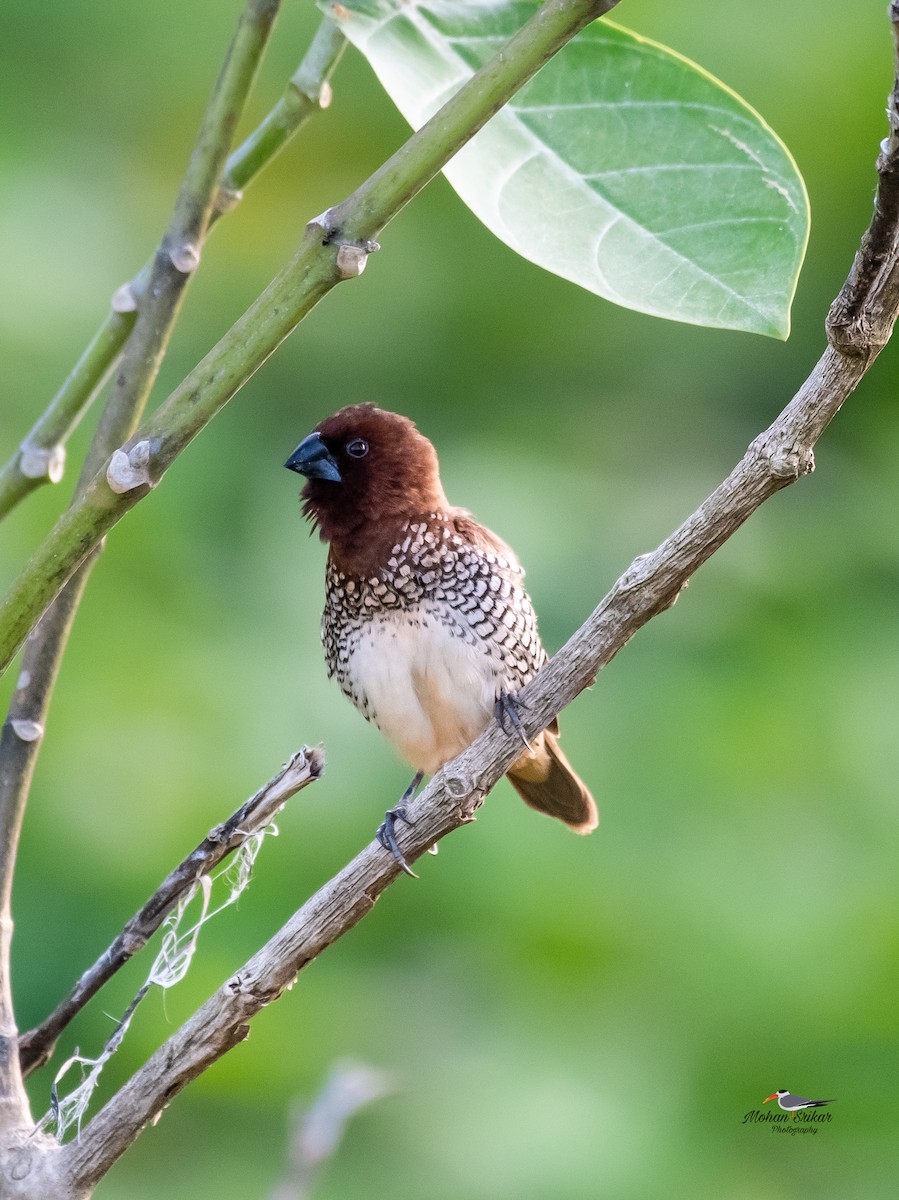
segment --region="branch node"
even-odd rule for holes
[[[358,277],[363,271],[367,262],[367,253],[362,248],[346,244],[339,247],[336,260],[339,274],[342,280]]]
[[[814,470],[814,456],[811,448],[799,447],[794,445],[777,447],[767,455],[770,472],[775,478],[794,480],[810,473]]]
[[[341,239],[341,227],[336,217],[338,212],[334,207],[307,222],[306,230],[313,238],[321,239],[321,246],[338,245],[336,261],[339,280],[355,279],[364,271],[369,255],[379,250],[381,246],[376,241],[365,239]]]
[[[481,807],[484,799],[484,789],[478,785],[472,777],[467,778],[461,775],[450,775],[444,781],[444,788],[448,796],[453,800],[457,801],[459,806],[458,810],[461,821],[467,823],[474,821],[477,809]]]
[[[307,222],[306,232],[316,237],[321,236],[323,245],[328,245],[339,230],[333,219],[335,208],[332,207]]]
[[[22,741],[30,743],[36,741],[43,736],[44,728],[42,724],[36,721],[25,719],[14,719],[10,723],[12,729],[16,736]]]
[[[169,251],[169,258],[176,270],[183,274],[188,275],[196,270],[200,262],[200,249],[195,243],[185,242]]]
[[[136,444],[127,452],[121,447],[113,453],[108,466],[106,476],[108,484],[112,491],[118,494],[123,494],[143,485],[154,486],[149,472],[150,450],[150,442],[145,439]]]
[[[233,995],[239,995],[250,994],[252,989],[245,984],[241,976],[237,974],[227,981],[224,986],[227,991]]]
[[[219,185],[214,202],[214,208],[215,212],[221,215],[233,211],[243,198],[243,190],[230,187],[223,183]]]
[[[867,311],[855,311],[855,306],[848,302],[843,290],[833,302],[825,321],[825,328],[829,344],[837,351],[846,357],[873,360],[888,342],[891,330],[885,327]]]
[[[635,558],[620,579],[616,587],[616,591],[627,592],[642,586],[651,575],[653,568],[652,563],[653,553],[645,553]]]
[[[125,314],[136,311],[138,307],[138,302],[133,285],[133,280],[125,282],[113,293],[110,303],[113,311],[120,314]]]
[[[143,949],[146,945],[148,940],[147,936],[139,931],[126,927],[123,931],[121,942],[121,951],[123,956],[132,957]]]
[[[470,790],[468,783],[461,776],[450,776],[445,781],[445,788],[448,795],[454,799],[461,799],[467,795]]]
[[[64,445],[60,443],[48,447],[36,445],[25,441],[20,447],[19,470],[24,477],[30,479],[40,479],[46,477],[50,483],[57,483],[63,478],[66,456],[66,450]]]
[[[333,99],[333,90],[328,80],[313,80],[308,87],[295,79],[290,81],[290,86],[295,103],[305,101],[315,105],[323,110],[329,107]]]

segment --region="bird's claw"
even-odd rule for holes
[[[397,843],[395,832],[396,821],[400,820],[409,825],[415,824],[407,814],[406,805],[413,797],[423,778],[424,772],[419,770],[412,779],[402,795],[396,807],[386,812],[384,821],[379,827],[376,833],[376,838],[383,848],[389,851],[403,871],[411,877],[418,878],[417,874],[411,870]]]
[[[518,735],[528,751],[532,751],[533,747],[527,738],[519,713],[520,704],[514,694],[507,692],[501,692],[495,703],[495,711],[496,719],[504,733],[508,734],[507,721]]]
[[[396,821],[400,820],[408,824],[413,824],[402,805],[397,805],[396,807],[387,811],[384,820],[376,832],[376,838],[383,848],[389,851],[403,871],[412,878],[418,878],[418,875],[410,867],[399,847],[396,839],[395,830]]]

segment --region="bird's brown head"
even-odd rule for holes
[[[321,538],[332,545],[332,554],[346,569],[365,573],[355,560],[368,559],[382,541],[392,539],[398,526],[415,515],[446,509],[447,501],[440,482],[437,455],[430,441],[422,435],[409,418],[365,403],[344,408],[319,424],[299,445],[284,465],[308,479],[301,493],[304,513],[320,531]]]

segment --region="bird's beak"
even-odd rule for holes
[[[313,433],[304,438],[286,462],[285,467],[303,475],[310,479],[323,479],[335,482],[341,482],[341,475],[336,462],[318,433]]]
[[[777,1094],[775,1091],[775,1093],[766,1098],[763,1102],[766,1103],[771,1100],[777,1098]]]

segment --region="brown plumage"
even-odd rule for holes
[[[285,465],[308,477],[302,493],[304,511],[329,547],[322,632],[329,675],[335,675],[344,693],[418,771],[431,774],[464,749],[494,718],[497,702],[505,699],[514,719],[514,696],[546,660],[532,604],[523,586],[523,572],[512,550],[464,510],[449,505],[441,484],[436,451],[408,418],[366,404],[347,407],[321,423],[299,446]],[[599,822],[594,800],[559,748],[555,721],[512,766],[507,777],[528,805],[563,821],[578,833],[590,833]]]

